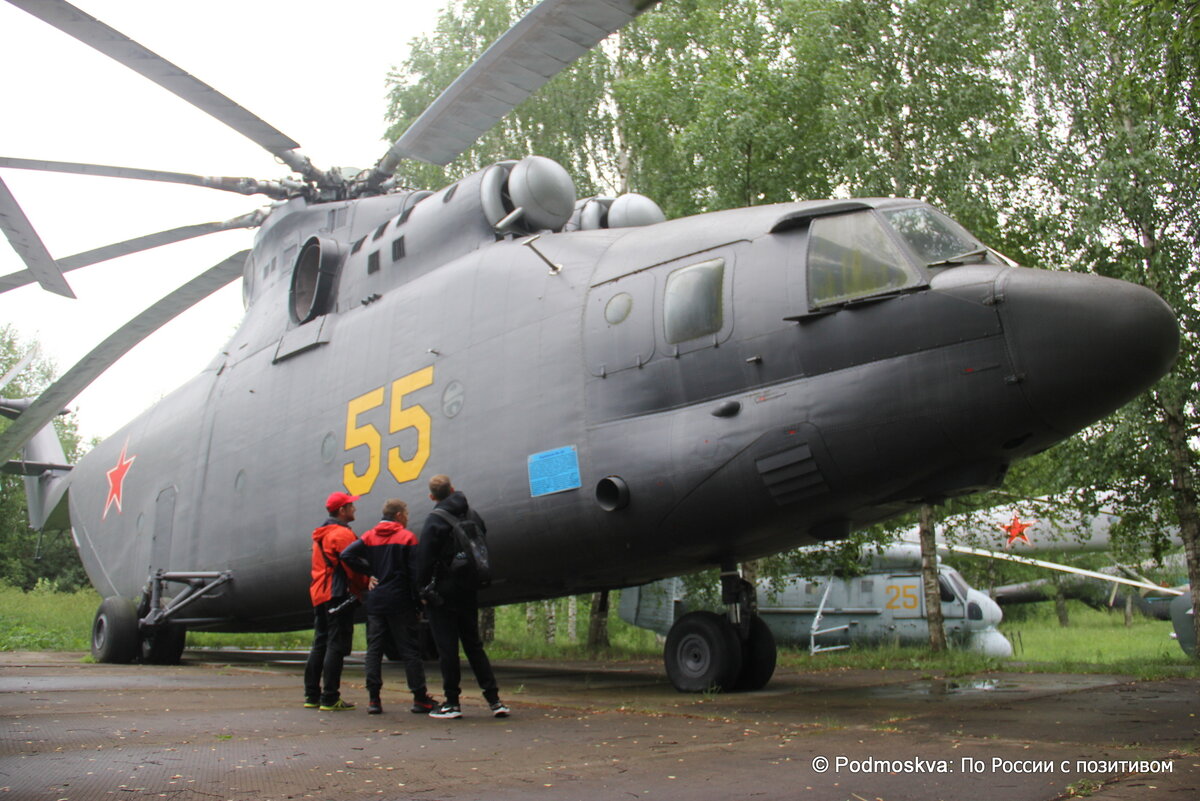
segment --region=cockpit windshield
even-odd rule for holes
[[[928,207],[915,206],[906,208],[882,211],[883,216],[902,237],[914,252],[920,262],[930,267],[945,266],[984,261],[992,252],[951,219]]]
[[[960,598],[965,599],[968,594],[968,586],[958,571],[952,568],[943,568],[939,574],[942,577],[946,578],[953,588],[956,595]]]
[[[863,211],[818,218],[813,221],[809,238],[808,271],[810,304],[812,308],[843,304],[860,299],[884,295],[920,285],[922,277],[872,212]]]

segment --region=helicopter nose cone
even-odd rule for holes
[[[1179,350],[1179,331],[1171,308],[1155,293],[1139,285],[1089,274],[1020,268],[1012,268],[996,280],[1001,317],[1020,385],[1031,406],[1055,431],[1068,436],[1111,413],[1141,393],[1169,371]]]

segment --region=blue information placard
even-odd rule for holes
[[[577,449],[574,445],[530,455],[528,459],[528,472],[531,498],[577,489],[582,487]]]

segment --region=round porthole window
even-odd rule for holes
[[[605,309],[605,318],[608,323],[612,325],[617,325],[627,319],[632,310],[633,302],[632,296],[627,293],[622,292],[615,295],[607,302]]]
[[[333,462],[337,450],[336,445],[336,439],[333,433],[329,432],[324,437],[321,444],[321,458],[324,463],[328,464]]]

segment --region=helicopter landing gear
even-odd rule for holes
[[[742,648],[733,626],[722,616],[710,611],[696,611],[685,615],[675,622],[667,636],[664,657],[668,677],[679,692],[702,692],[712,690],[733,689],[742,668]]]
[[[94,659],[99,662],[110,663],[127,663],[133,661],[138,654],[139,637],[138,620],[133,603],[124,598],[113,596],[102,601],[93,622],[91,644],[91,652]]]
[[[667,636],[664,659],[669,679],[679,692],[703,692],[711,690],[759,690],[767,684],[774,672],[777,654],[775,639],[770,629],[757,613],[753,585],[742,579],[733,568],[722,571],[722,597],[728,609],[726,617],[706,610],[688,613],[675,622]]]
[[[143,630],[141,634],[141,663],[148,664],[172,665],[179,663],[186,643],[186,627],[172,624],[160,624],[152,628]]]

